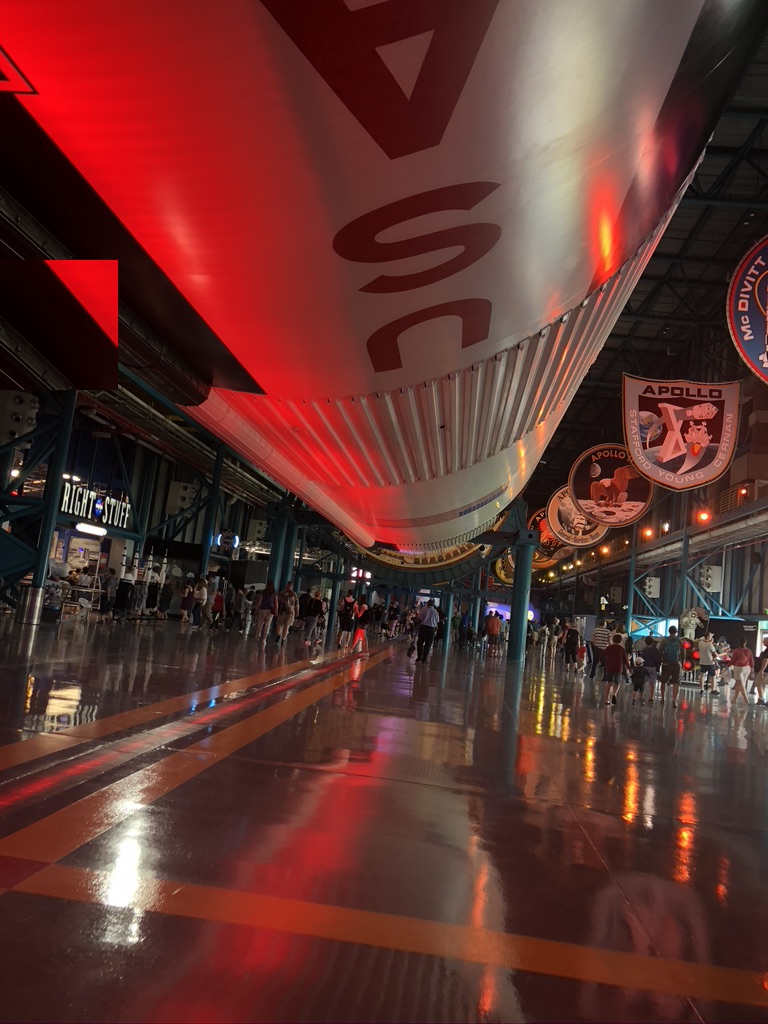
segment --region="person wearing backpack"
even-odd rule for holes
[[[676,627],[670,626],[667,638],[661,641],[659,645],[662,657],[661,674],[660,680],[661,684],[661,704],[665,704],[665,693],[667,684],[671,682],[673,690],[673,707],[678,707],[678,700],[679,686],[682,667],[683,651],[682,642],[678,635]]]
[[[320,644],[320,637],[318,631],[318,620],[323,612],[323,607],[320,590],[316,589],[310,599],[306,606],[305,623],[306,638],[304,642],[304,646],[312,648]]]
[[[350,646],[352,633],[355,626],[355,611],[356,603],[353,590],[349,590],[347,594],[340,602],[337,609],[338,619],[337,645],[338,649],[347,648]]]

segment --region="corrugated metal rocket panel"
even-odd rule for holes
[[[343,507],[354,521],[353,540],[364,534],[414,552],[462,542],[494,521],[500,507],[516,496],[525,484],[580,383],[603,344],[670,217],[670,210],[661,225],[622,269],[573,310],[536,334],[460,371],[389,392],[322,400],[293,400],[220,392],[192,413],[206,423],[209,408],[223,402],[235,416],[229,442],[246,457],[264,465],[262,450],[250,449],[248,439],[254,430],[274,456],[265,467],[301,494],[299,479],[311,477],[316,487],[314,504],[336,521],[329,509]],[[238,417],[246,432],[237,435]]]

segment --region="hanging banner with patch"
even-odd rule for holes
[[[511,551],[507,550],[500,558],[496,560],[493,566],[493,573],[499,582],[503,585],[508,586],[513,583],[514,573],[514,557]]]
[[[768,384],[768,237],[758,242],[740,262],[731,280],[728,292],[726,312],[728,327],[733,341],[742,359],[759,378]]]
[[[681,381],[659,381],[625,375],[623,379],[623,419],[626,444],[633,463],[644,477],[671,490],[685,490],[705,485],[717,479],[726,472],[733,456],[738,435],[740,382],[716,384]]]
[[[600,542],[608,533],[609,527],[592,522],[578,509],[571,495],[569,488],[565,486],[556,491],[547,505],[546,516],[548,525],[553,535],[559,540],[573,547],[587,547]]]
[[[627,447],[617,444],[605,444],[590,449],[575,462],[570,472],[568,486],[575,505],[591,522],[613,527],[631,524],[641,518],[650,505],[653,495],[653,483],[641,475],[632,462]]]
[[[533,560],[533,571],[536,571],[549,568],[554,565],[561,559],[567,557],[572,553],[570,549],[564,547],[551,531],[547,522],[547,508],[541,508],[530,516],[527,524],[528,530],[539,531],[541,539],[539,544],[534,551]]]

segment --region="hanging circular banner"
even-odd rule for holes
[[[533,571],[549,568],[562,558],[571,552],[564,550],[561,542],[553,535],[547,522],[546,508],[542,508],[530,516],[527,525],[528,529],[534,531],[538,530],[542,539],[534,552],[533,561]]]
[[[552,533],[558,540],[573,547],[587,547],[600,542],[607,535],[609,527],[590,522],[576,506],[570,493],[569,488],[565,486],[556,491],[548,503],[546,513],[547,522]]]
[[[728,327],[733,341],[743,361],[762,380],[768,384],[768,236],[756,244],[740,262],[733,276],[728,290],[726,311]]]
[[[508,586],[512,584],[514,575],[514,557],[508,549],[494,564],[493,569],[493,574],[501,584]]]
[[[619,444],[606,444],[589,449],[574,463],[569,476],[568,488],[575,505],[591,522],[612,527],[629,525],[642,517],[650,505],[653,497],[653,483],[641,475],[632,462],[627,448]]]

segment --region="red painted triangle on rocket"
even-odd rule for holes
[[[375,49],[406,96],[410,99],[435,31],[431,30],[426,32],[387,44],[376,46]]]
[[[32,94],[36,92],[29,80],[25,77],[6,52],[0,48],[0,93]]]

